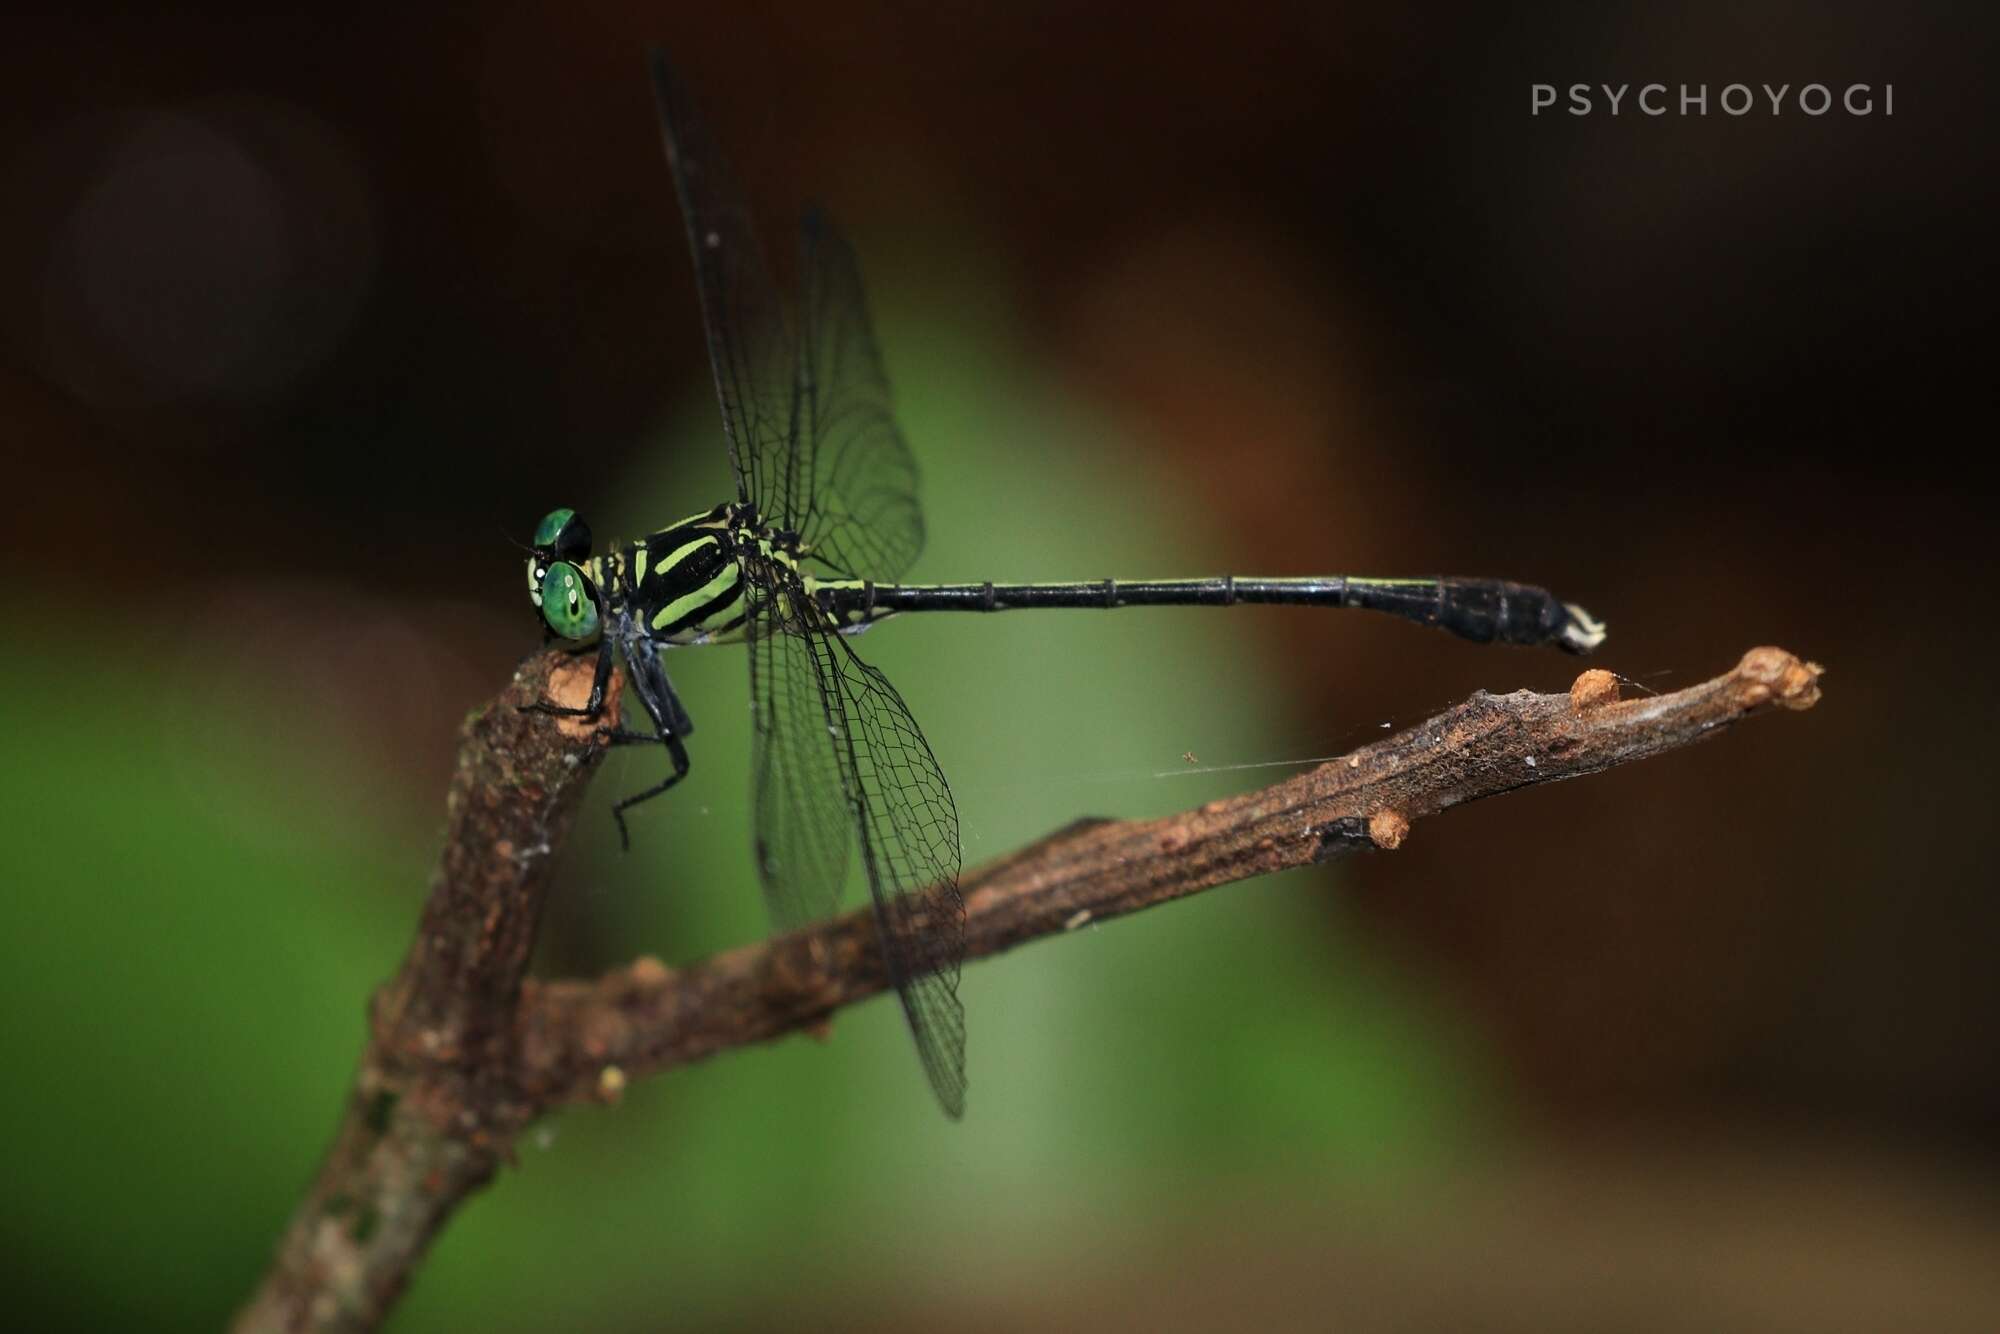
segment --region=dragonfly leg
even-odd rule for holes
[[[631,684],[652,722],[654,731],[649,734],[621,729],[611,737],[614,744],[658,743],[666,746],[673,764],[673,773],[658,784],[618,802],[614,807],[623,846],[629,851],[630,841],[624,811],[664,793],[688,773],[690,764],[683,738],[693,731],[693,724],[664,671],[658,648],[642,635],[628,639],[624,648]]]
[[[658,744],[664,739],[660,734],[636,731],[620,727],[605,734],[608,744],[615,746],[623,745]]]
[[[532,704],[519,706],[521,712],[533,712],[562,717],[596,718],[601,714],[612,664],[611,646],[608,638],[600,644],[593,677],[592,689],[587,703],[581,707],[563,706],[542,699]]]
[[[681,738],[671,733],[663,733],[656,738],[639,737],[644,740],[655,740],[667,746],[675,771],[659,783],[632,796],[620,800],[613,806],[613,813],[618,825],[623,850],[630,851],[630,839],[625,814],[628,809],[659,796],[669,790],[690,771],[690,760]]]

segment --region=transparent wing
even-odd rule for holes
[[[849,577],[895,582],[907,571],[923,545],[924,529],[916,494],[918,477],[914,459],[893,417],[892,402],[853,250],[836,229],[816,212],[808,212],[802,227],[801,277],[803,314],[798,359],[800,521],[795,525],[811,554],[830,568]]]
[[[956,986],[964,951],[964,906],[958,883],[960,848],[956,811],[947,783],[919,728],[887,678],[854,655],[845,638],[824,629],[801,640],[811,651],[824,710],[823,726],[838,766],[873,899],[886,969],[896,987],[930,1084],[948,1116],[960,1117],[964,1104],[964,1017]]]
[[[781,933],[831,915],[838,908],[853,829],[842,772],[828,734],[828,722],[808,627],[785,603],[784,594],[753,582],[748,634],[753,725],[753,800],[756,863],[773,923]]]
[[[741,191],[683,87],[659,51],[650,52],[650,67],[666,150],[691,247],[706,334],[740,499],[753,503],[774,526],[796,528],[794,489],[794,372],[792,342],[766,259],[758,242]]]

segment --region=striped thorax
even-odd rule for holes
[[[646,537],[588,557],[588,531],[570,510],[556,510],[541,524],[528,566],[529,592],[549,628],[563,639],[586,640],[600,632],[600,617],[615,639],[641,637],[662,645],[685,646],[741,640],[753,584],[777,589],[801,585],[797,537],[763,526],[753,507],[732,502],[689,517]]]

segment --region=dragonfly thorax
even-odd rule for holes
[[[754,507],[733,501],[686,517],[666,528],[628,543],[615,543],[588,564],[591,577],[603,593],[610,622],[617,636],[628,643],[642,638],[663,645],[704,644],[738,637],[748,612],[743,563],[765,553],[778,538],[760,525]]]

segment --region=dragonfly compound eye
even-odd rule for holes
[[[559,561],[549,565],[541,584],[539,604],[546,623],[557,636],[570,640],[587,640],[598,633],[600,620],[595,592],[576,565]]]
[[[537,527],[533,544],[536,549],[551,552],[561,560],[578,561],[588,556],[593,541],[589,526],[570,508],[559,508],[546,515]]]

